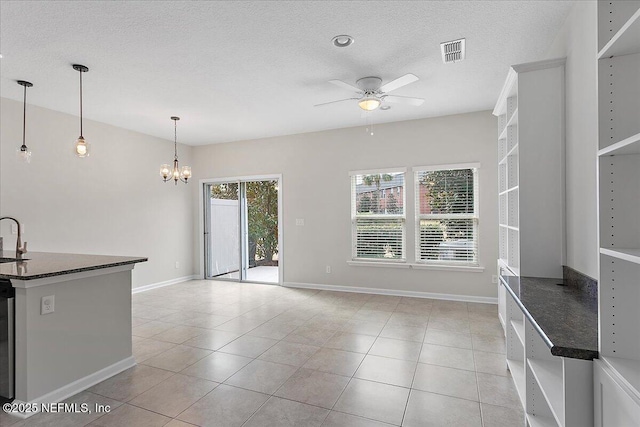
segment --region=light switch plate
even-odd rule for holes
[[[297,218],[296,221],[296,226],[304,226],[304,219],[302,218]]]
[[[11,234],[17,234],[18,228],[17,224],[13,223],[11,225]],[[25,232],[25,228],[24,224],[20,224],[20,228],[21,234],[24,234]]]
[[[55,309],[55,297],[56,296],[52,295],[50,296],[46,296],[41,298],[41,315],[44,315],[53,313]]]

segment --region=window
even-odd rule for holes
[[[478,193],[477,164],[467,164],[465,165],[450,165],[419,168],[415,168],[416,210],[416,261],[429,264],[460,265],[478,265]]]
[[[404,199],[395,196],[383,197],[387,189],[392,189],[396,187],[405,187],[405,172],[401,170],[393,170],[391,171],[356,172],[351,173],[352,201],[352,223],[353,259],[380,260],[405,260],[405,219]]]

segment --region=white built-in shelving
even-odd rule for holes
[[[564,126],[564,58],[512,66],[494,111],[498,119],[498,138],[499,278],[499,317],[506,336],[506,360],[516,389],[526,414],[527,425],[534,427],[587,427],[593,424],[593,415],[587,408],[592,407],[591,390],[593,375],[592,361],[553,356],[548,343],[509,289],[517,288],[521,277],[552,278],[562,280],[562,267],[565,259]]]
[[[599,138],[598,163],[600,274],[598,286],[600,334],[599,360],[594,367],[595,392],[595,425],[601,427],[612,425],[640,425],[640,311],[638,307],[640,300],[640,1],[598,1],[598,108]]]
[[[599,282],[599,326],[600,330],[599,359],[594,367],[595,391],[595,426],[640,426],[640,311],[637,307],[640,303],[640,1],[598,1],[598,83],[599,139],[598,164],[600,273]]]
[[[593,405],[591,392],[593,381],[591,360],[576,359],[552,355],[547,340],[540,334],[539,329],[521,307],[511,292],[506,291],[504,309],[499,311],[501,318],[506,325],[506,359],[516,390],[524,408],[529,426],[578,427],[593,426],[593,415],[591,409]],[[513,280],[515,275],[500,280]]]
[[[498,117],[499,260],[515,275],[561,278],[564,253],[564,176],[563,172],[564,156],[564,58],[517,65],[511,68],[493,113]],[[545,164],[544,174],[540,169],[541,162]]]

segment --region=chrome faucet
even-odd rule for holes
[[[21,226],[18,220],[12,217],[1,217],[0,220],[1,221],[5,219],[13,220],[16,224],[17,228],[16,254],[16,259],[22,259],[22,255],[26,253],[27,253],[27,242],[25,242],[23,246],[21,239]]]

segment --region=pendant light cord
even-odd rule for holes
[[[26,123],[26,95],[27,87],[25,84],[24,88],[23,105],[23,135],[22,148],[26,146],[25,143]]]
[[[82,83],[82,75],[83,71],[81,70],[79,71],[80,75],[80,136],[83,137],[83,102]]]

